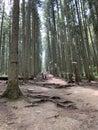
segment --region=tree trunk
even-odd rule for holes
[[[19,0],[14,0],[13,5],[13,15],[12,30],[12,42],[10,43],[9,54],[9,66],[8,81],[8,85],[6,90],[3,94],[3,96],[4,96],[11,99],[16,99],[20,97],[21,95],[22,97],[22,94],[19,88],[18,79],[18,39],[19,23]]]
[[[27,7],[27,11],[26,24],[26,36],[25,41],[26,39],[25,46],[25,59],[24,63],[25,61],[24,65],[24,69],[25,67],[24,72],[24,76],[23,79],[24,77],[24,82],[28,82],[29,76],[29,63],[30,65],[29,61],[30,55],[29,57],[30,51],[30,33],[31,35],[30,28],[30,21],[31,7],[31,0],[29,0],[28,3]]]

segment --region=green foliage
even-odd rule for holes
[[[93,73],[96,78],[98,78],[97,66],[96,68],[96,66],[92,66]]]

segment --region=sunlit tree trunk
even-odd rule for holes
[[[2,15],[1,22],[0,35],[0,73],[1,71],[1,57],[2,59],[1,54],[1,50],[2,52],[1,48],[3,35],[3,30],[4,18],[5,8],[5,4],[3,4],[3,10]]]

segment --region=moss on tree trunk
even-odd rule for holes
[[[21,97],[22,96],[22,92],[21,92],[17,82],[13,81],[9,81],[8,84],[7,88],[3,94],[2,97],[5,97],[11,99],[17,99]]]

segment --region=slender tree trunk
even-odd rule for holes
[[[3,35],[2,48],[2,52],[1,65],[1,69],[3,75],[5,72],[4,73],[5,69],[4,71],[5,65],[5,32]]]
[[[25,32],[26,32],[25,27],[26,27],[25,24],[25,0],[22,0],[22,70],[23,78],[25,78],[25,61],[26,63],[25,59],[26,61],[25,57],[26,59],[25,54],[26,56],[25,52],[26,54],[25,49],[25,42],[26,44],[25,39],[26,41],[25,35],[26,37]]]
[[[80,13],[78,7],[79,4],[77,0],[75,0],[75,2],[77,14],[79,25],[80,33],[81,39],[81,43],[80,41],[81,45],[80,43],[81,47],[81,51],[82,55],[81,53],[82,56],[84,67],[85,72],[86,76],[88,79],[90,81],[94,79],[93,75],[92,75],[89,67],[89,63],[87,55],[87,52],[85,47],[83,33],[82,22],[81,18],[79,14]]]
[[[3,29],[4,19],[5,8],[5,4],[3,5],[3,9],[2,16],[1,23],[0,36],[0,73],[1,71],[1,57],[2,59],[1,55],[1,51],[2,39],[3,34],[2,36],[3,33]]]
[[[29,0],[28,3],[27,7],[27,11],[26,24],[26,33],[25,44],[25,48],[24,46],[25,50],[25,59],[24,63],[25,61],[24,65],[25,69],[24,70],[24,82],[28,82],[29,76],[29,57],[30,59],[29,55],[30,51],[29,52],[30,48],[30,21],[31,7],[31,0]]]
[[[56,36],[56,26],[55,15],[54,6],[54,2],[51,0],[51,7],[52,19],[51,28],[52,26],[51,30],[52,28],[51,32],[52,32],[51,38],[52,42],[52,57],[53,55],[52,59],[53,63],[52,62],[53,68],[53,75],[57,76],[55,75],[57,75],[56,69],[57,63],[57,57],[56,44],[57,37]]]

